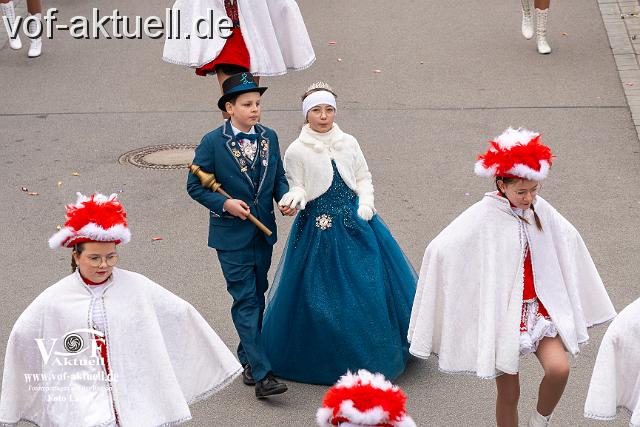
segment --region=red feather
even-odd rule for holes
[[[94,223],[102,228],[106,230],[117,224],[128,226],[126,219],[126,213],[123,207],[117,200],[101,201],[96,201],[93,195],[89,200],[81,203],[81,206],[67,205],[67,220],[64,227],[69,227],[75,230],[79,230],[89,223]]]
[[[551,167],[553,157],[550,148],[540,143],[538,135],[526,144],[519,143],[507,149],[501,148],[496,141],[491,141],[492,148],[488,150],[485,154],[478,156],[478,160],[483,160],[484,168],[490,168],[496,165],[496,176],[504,176],[517,164],[522,164],[534,170],[539,171],[541,167],[539,162],[547,161]]]
[[[350,387],[334,387],[328,391],[323,400],[323,406],[333,408],[334,422],[340,421],[343,417],[337,418],[340,408],[340,404],[344,401],[349,400],[353,401],[355,407],[358,411],[363,412],[376,407],[380,407],[389,414],[389,421],[393,422],[401,419],[406,414],[405,405],[407,398],[405,394],[398,388],[392,388],[387,390],[383,390],[375,387],[370,384],[364,384],[360,383]],[[377,426],[383,427],[391,424],[383,423]]]

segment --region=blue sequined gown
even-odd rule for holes
[[[344,183],[332,161],[334,174],[331,186],[323,195],[308,203],[305,210],[300,211],[292,227],[289,239],[277,270],[264,317],[262,336],[264,347],[276,376],[304,383],[333,384],[348,370],[355,371],[363,368],[373,372],[379,372],[392,380],[403,372],[408,356],[407,332],[417,279],[415,272],[388,229],[377,215],[368,223],[357,216],[357,195]]]

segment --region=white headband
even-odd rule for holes
[[[305,118],[306,119],[308,111],[314,107],[323,104],[331,105],[337,111],[336,102],[336,98],[332,93],[325,90],[320,90],[310,94],[304,99],[302,111]]]

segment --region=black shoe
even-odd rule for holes
[[[287,387],[286,384],[278,382],[270,372],[263,380],[256,382],[255,389],[255,394],[258,399],[264,398],[273,395],[281,394],[287,391]]]
[[[255,386],[256,382],[252,374],[252,370],[250,365],[248,364],[243,365],[244,369],[242,376],[243,384],[251,386]]]

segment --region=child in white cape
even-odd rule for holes
[[[542,180],[546,177],[552,162],[551,150],[539,141],[539,134],[523,129],[515,130],[510,128],[492,142],[488,151],[479,157],[474,169],[479,176],[493,177],[498,190],[489,193],[459,216],[430,243],[425,252],[409,329],[410,353],[427,359],[432,352],[439,355],[439,368],[445,372],[469,372],[483,378],[495,378],[497,387],[496,415],[498,427],[514,427],[518,425],[519,357],[534,352],[546,372],[540,387],[537,406],[529,421],[529,427],[547,426],[568,379],[569,363],[565,352],[577,355],[580,345],[588,340],[587,328],[615,317],[614,309],[582,238],[573,226],[538,194]]]

